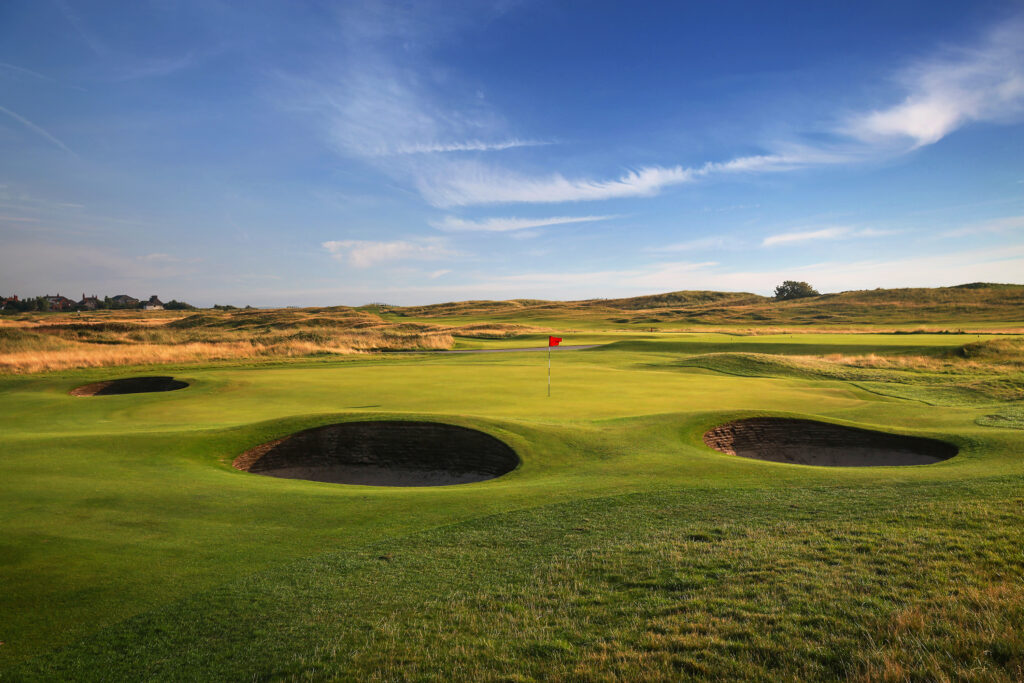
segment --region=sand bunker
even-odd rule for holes
[[[303,431],[256,447],[240,455],[233,464],[236,469],[276,477],[335,483],[386,486],[436,486],[476,482],[496,478],[516,468],[519,463],[518,456],[510,447],[492,436],[476,430],[439,423],[402,421],[366,421],[335,424]]]
[[[188,383],[166,376],[151,376],[149,377],[134,377],[93,383],[79,387],[71,391],[72,396],[99,396],[140,393],[173,391],[187,387]]]
[[[807,420],[784,418],[749,418],[722,425],[705,433],[703,442],[710,447],[727,454],[776,462],[806,465],[848,467],[925,465],[949,459],[958,453],[957,446],[933,439],[904,436]]]

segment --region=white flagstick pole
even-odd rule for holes
[[[549,398],[551,394],[551,342],[549,338],[548,351],[548,387],[547,385],[548,393]]]

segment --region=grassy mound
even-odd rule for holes
[[[993,427],[1015,429],[1020,429],[1024,430],[1024,405],[1017,405],[1002,408],[997,412],[985,415],[976,419],[976,423],[980,425]]]

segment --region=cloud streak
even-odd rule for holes
[[[847,226],[832,226],[813,230],[784,233],[765,237],[761,245],[767,247],[815,241],[874,237],[894,234],[898,231],[867,228],[858,229]]]
[[[475,162],[440,165],[431,168],[429,174],[421,174],[417,181],[419,191],[429,203],[440,208],[487,204],[518,203],[558,203],[655,196],[666,188],[689,183],[713,175],[775,172],[788,171],[816,164],[836,163],[847,158],[834,152],[807,148],[793,148],[785,153],[739,157],[725,162],[710,162],[698,167],[664,166],[650,166],[628,171],[613,179],[568,178],[558,173],[540,177],[531,177],[504,169]]]
[[[1016,19],[991,31],[981,44],[971,49],[950,50],[945,54],[913,65],[901,74],[900,79],[907,93],[901,102],[893,106],[852,116],[842,130],[847,134],[867,143],[909,140],[914,148],[935,143],[959,128],[973,122],[1018,119],[1024,111],[1024,20]]]
[[[326,241],[321,245],[332,257],[341,262],[347,263],[357,268],[366,268],[384,263],[415,260],[423,260],[427,261],[445,259],[455,255],[455,252],[447,248],[441,240],[437,239],[377,241],[353,240]]]
[[[0,62],[0,70],[7,70],[14,73],[27,75],[36,79],[48,81],[55,81],[53,78],[26,68],[7,63]]]
[[[1004,234],[1024,229],[1024,215],[1019,216],[1009,216],[995,219],[943,232],[938,237],[952,238],[990,234]]]
[[[648,252],[674,252],[697,251],[716,249],[728,249],[742,247],[742,242],[736,238],[731,236],[710,236],[657,247],[651,247],[644,250]]]
[[[557,173],[544,177],[530,177],[513,172],[477,164],[465,164],[428,177],[421,177],[417,184],[422,195],[433,205],[442,208],[482,204],[511,203],[557,203],[629,197],[654,196],[664,187],[689,182],[694,178],[694,171],[677,166],[673,168],[651,167],[630,171],[613,180],[569,179]]]
[[[486,142],[479,140],[471,140],[460,142],[402,145],[395,148],[391,154],[402,155],[444,153],[452,152],[493,151],[499,151],[516,148],[542,146],[553,144],[545,141],[512,139],[493,142]]]
[[[446,216],[443,220],[429,222],[431,226],[446,232],[510,232],[550,226],[610,220],[617,217],[613,215],[593,215],[591,216],[565,216],[542,218],[497,217],[477,221],[463,219],[452,216]]]
[[[78,156],[60,140],[41,127],[29,120],[0,105],[0,113],[3,113],[12,118],[33,132],[47,140],[64,151],[74,156]]]

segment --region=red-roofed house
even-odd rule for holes
[[[63,296],[58,293],[57,295],[45,295],[43,298],[49,302],[51,312],[52,311],[69,311],[73,310],[76,304],[73,300]]]

